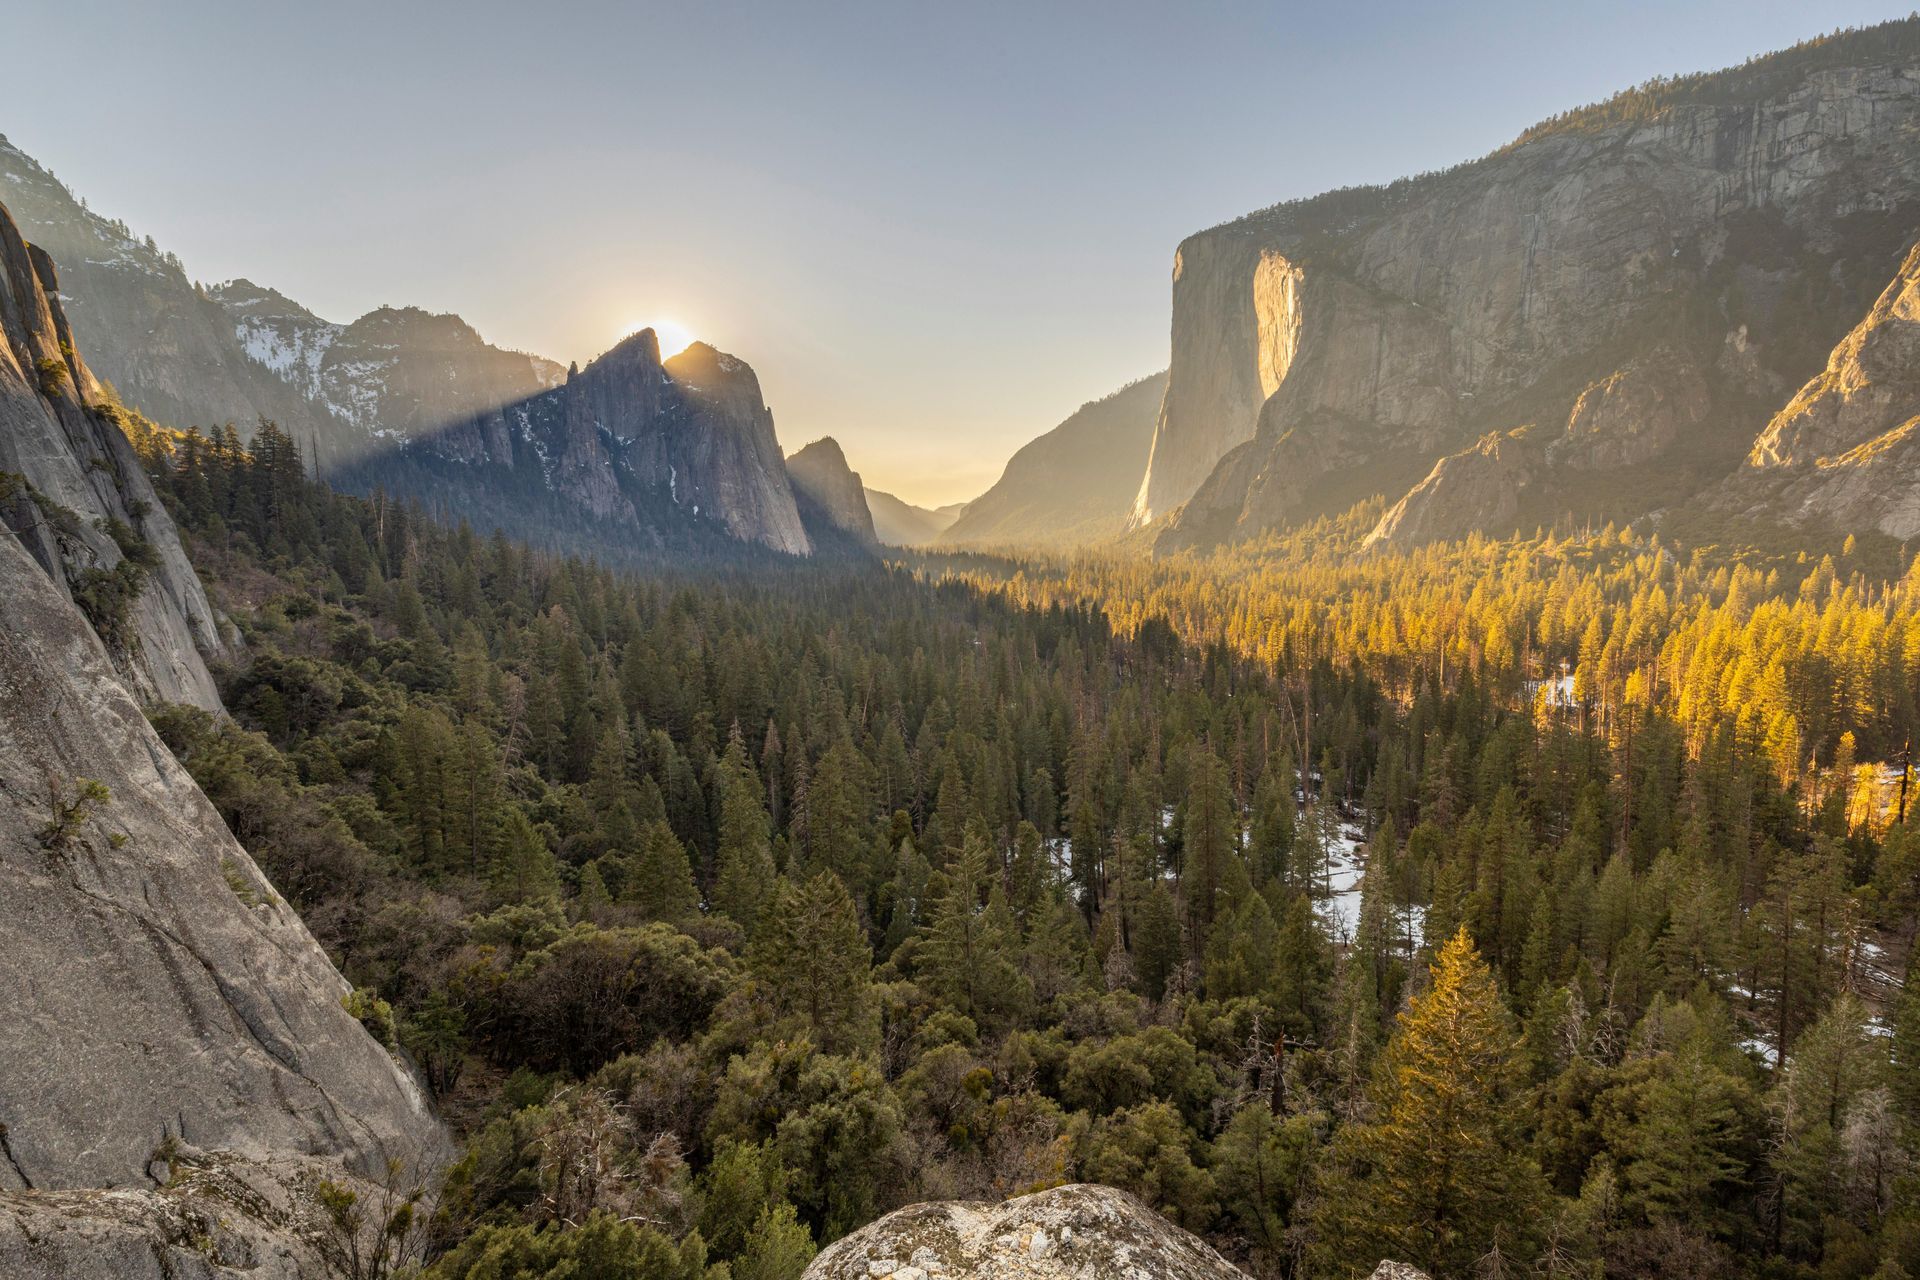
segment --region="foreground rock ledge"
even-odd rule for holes
[[[1080,1183],[999,1203],[939,1202],[916,1205],[891,1213],[824,1250],[807,1270],[802,1280],[1104,1280],[1246,1280],[1245,1276],[1200,1239],[1167,1221],[1128,1193],[1101,1186]]]

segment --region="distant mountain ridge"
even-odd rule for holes
[[[272,418],[337,485],[363,493],[377,489],[423,500],[444,516],[502,529],[534,545],[594,550],[610,557],[729,553],[752,549],[802,557],[813,552],[757,378],[746,362],[701,343],[663,363],[651,330],[631,336],[575,374],[555,361],[493,346],[458,316],[383,306],[345,325],[326,320],[276,290],[242,278],[205,288],[191,283],[177,258],[88,209],[34,159],[0,138],[0,199],[17,204],[24,227],[60,261],[78,264],[62,278],[76,328],[99,368],[126,401],[171,426],[239,424],[243,437],[257,418]]]
[[[561,384],[566,368],[551,360],[493,347],[457,315],[429,313],[417,308],[381,307],[346,325],[325,321],[281,294],[243,279],[209,287],[208,295],[226,312],[247,355],[319,408],[327,428],[314,440],[316,455],[330,463],[356,461],[384,441],[409,441],[436,434],[454,423],[483,421],[503,407]]]
[[[325,427],[316,407],[245,351],[235,339],[227,311],[189,279],[179,259],[118,222],[91,211],[46,169],[0,135],[0,199],[11,211],[25,237],[47,252],[60,269],[63,303],[91,363],[127,401],[165,424],[213,426],[230,421],[247,427],[262,416],[274,419],[305,444]]]
[[[865,496],[878,539],[883,545],[899,547],[917,547],[930,543],[963,513],[968,504],[964,502],[950,504],[937,508],[928,508],[909,503],[890,493],[867,487]]]

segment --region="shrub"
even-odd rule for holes
[[[58,357],[44,357],[35,362],[40,388],[43,394],[50,397],[61,394],[69,385],[70,375],[66,363]]]
[[[133,560],[125,558],[111,568],[85,567],[69,577],[74,600],[103,642],[115,653],[130,654],[138,646],[138,633],[132,622],[133,607],[145,585],[146,570]]]
[[[91,817],[95,806],[108,803],[111,798],[109,789],[97,780],[81,777],[75,779],[72,798],[67,798],[57,781],[49,784],[52,818],[37,834],[38,842],[48,851],[57,851],[68,847]]]
[[[397,1047],[398,1041],[394,1012],[390,1003],[366,988],[356,987],[341,999],[342,1007],[360,1022],[382,1045],[391,1050]]]

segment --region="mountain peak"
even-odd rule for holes
[[[658,338],[654,329],[646,327],[624,337],[595,361],[612,358],[624,361],[635,361],[659,367],[662,363]]]
[[[815,440],[786,459],[786,469],[795,490],[803,520],[807,522],[818,540],[823,525],[853,538],[868,550],[878,545],[874,522],[860,476],[852,470],[839,443],[830,436]]]
[[[752,381],[757,393],[757,377],[748,363],[703,341],[695,341],[665,362],[666,368],[677,379],[683,379],[702,385],[713,385],[729,381],[741,375]]]
[[[845,469],[849,467],[844,451],[835,438],[824,436],[809,443],[788,457],[789,467],[804,459],[811,463]]]
[[[326,323],[312,311],[273,288],[257,284],[244,276],[206,286],[206,294],[233,315],[245,314],[255,318],[269,315],[295,319],[314,324]]]

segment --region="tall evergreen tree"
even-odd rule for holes
[[[826,1053],[843,1054],[871,1048],[877,1032],[870,986],[871,952],[853,904],[840,880],[830,871],[820,871],[800,885],[784,877],[777,882],[749,952],[749,965],[781,1016],[800,1021],[816,1048]]]

